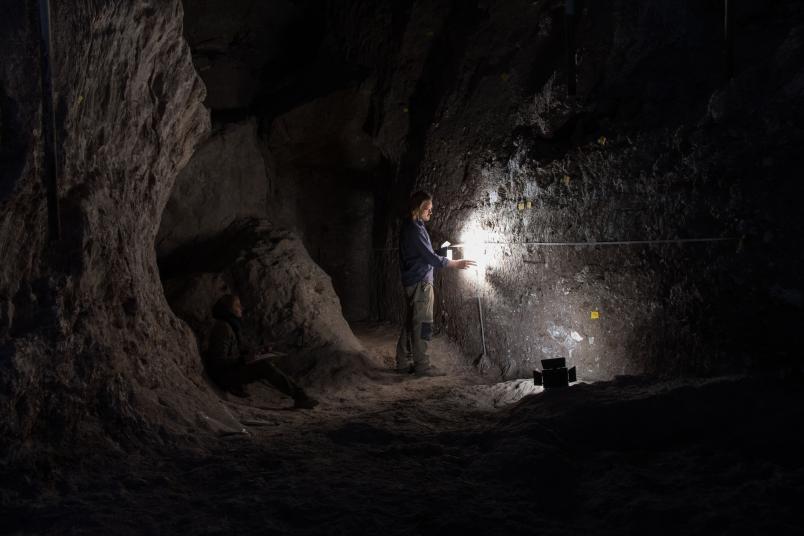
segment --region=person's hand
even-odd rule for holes
[[[472,267],[476,267],[477,265],[476,261],[468,259],[463,259],[459,260],[450,260],[448,267],[453,268],[464,270]]]

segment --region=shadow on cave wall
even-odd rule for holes
[[[376,81],[369,75],[372,59],[356,58],[344,43],[340,25],[353,24],[352,19],[330,23],[329,15],[340,14],[338,3],[277,2],[205,2],[186,0],[185,5],[185,36],[190,44],[194,63],[208,89],[206,104],[213,117],[213,132],[178,179],[164,215],[157,243],[158,256],[163,260],[182,244],[200,244],[240,217],[262,217],[297,233],[313,259],[330,276],[346,318],[353,322],[377,317],[371,271],[379,224],[375,218],[385,210],[375,202],[383,199],[394,167],[365,130]],[[375,13],[373,4],[356,2],[354,8]]]

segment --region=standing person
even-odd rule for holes
[[[247,396],[244,390],[246,384],[265,379],[283,393],[293,398],[295,408],[304,409],[311,409],[318,405],[318,401],[308,396],[304,390],[272,363],[265,359],[255,359],[253,353],[242,345],[240,332],[243,313],[243,308],[238,296],[229,294],[220,298],[213,307],[213,317],[217,320],[210,334],[209,348],[205,364],[208,374],[221,388],[238,396]]]
[[[427,351],[432,332],[434,295],[433,286],[433,268],[450,268],[465,269],[476,266],[476,262],[468,259],[453,260],[437,255],[433,250],[430,238],[424,224],[431,219],[433,208],[432,195],[423,191],[417,191],[410,196],[409,209],[409,217],[405,219],[400,230],[399,247],[401,278],[404,289],[405,315],[396,353],[396,371],[406,373],[413,373],[418,376],[442,376],[431,365]]]

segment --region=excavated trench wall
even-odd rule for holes
[[[792,203],[800,160],[796,145],[802,140],[801,108],[802,8],[794,2],[743,2],[737,15],[736,76],[728,82],[723,78],[722,3],[677,1],[668,3],[587,2],[578,4],[578,97],[568,99],[564,75],[563,14],[561,2],[413,3],[398,54],[400,68],[387,83],[394,89],[412,72],[416,81],[397,113],[406,114],[408,127],[395,181],[398,191],[423,187],[435,195],[435,214],[429,227],[434,241],[467,242],[470,248],[458,252],[481,260],[481,272],[444,273],[436,280],[437,324],[461,344],[470,360],[481,354],[478,295],[483,307],[488,365],[502,377],[527,377],[543,357],[568,357],[583,379],[604,379],[632,373],[695,374],[789,365],[796,358],[786,337],[801,320],[802,295],[797,273],[801,263],[801,216]],[[394,247],[395,226],[389,225],[380,310],[394,318],[400,309]],[[727,238],[719,242],[590,246],[587,242],[705,238]],[[376,138],[387,154],[394,154],[379,128]],[[538,242],[581,242],[578,246],[540,246]],[[383,125],[390,124],[395,111],[387,107]]]

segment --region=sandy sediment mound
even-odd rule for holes
[[[275,227],[269,221],[251,218],[236,221],[217,237],[206,242],[182,247],[162,263],[162,272],[168,276],[164,284],[166,295],[175,313],[192,327],[197,335],[202,354],[207,344],[206,338],[214,322],[210,312],[216,300],[225,293],[234,293],[240,296],[245,310],[243,329],[244,344],[258,349],[267,345],[287,355],[279,359],[279,364],[303,383],[323,390],[342,388],[367,375],[372,367],[364,349],[343,317],[339,300],[333,289],[329,276],[313,262],[299,238],[290,231]],[[181,274],[188,266],[197,271]]]

